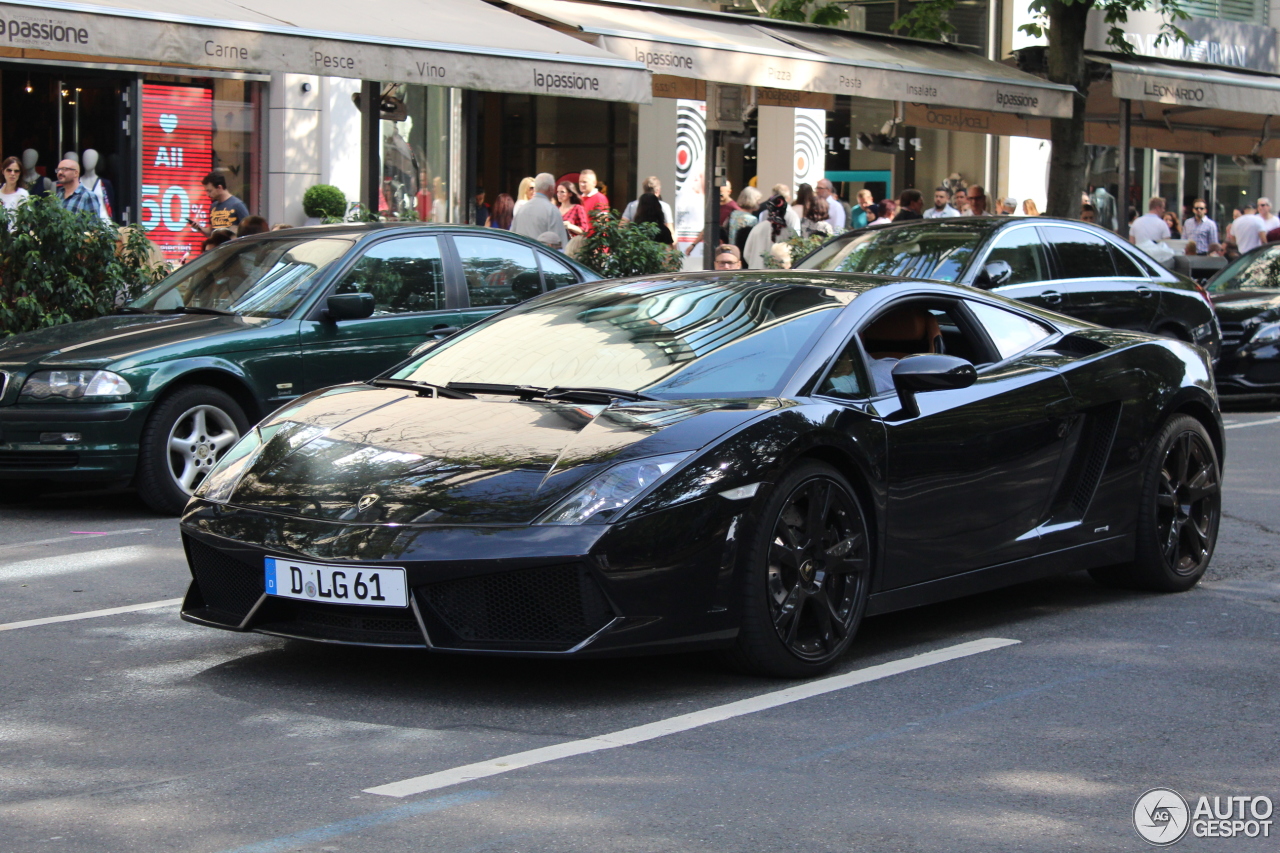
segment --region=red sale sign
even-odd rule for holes
[[[141,222],[151,240],[161,249],[166,259],[181,260],[186,254],[197,254],[205,236],[187,225],[188,218],[207,225],[209,202],[203,190],[202,179],[211,171],[213,134],[213,91],[199,87],[144,84],[142,88],[142,143]]]

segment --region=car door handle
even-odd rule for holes
[[[1062,300],[1062,295],[1058,291],[1052,290],[1045,290],[1040,295],[1042,299],[1051,304],[1059,304]]]
[[[1140,285],[1136,287],[1136,290],[1139,295],[1144,298],[1148,298],[1152,295],[1153,291],[1150,287]]]

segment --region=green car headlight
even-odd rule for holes
[[[133,390],[127,380],[115,373],[99,370],[43,370],[30,374],[23,386],[21,395],[39,400],[54,397],[69,399],[118,397],[130,394]]]

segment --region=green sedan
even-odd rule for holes
[[[598,278],[594,273],[536,242],[496,229],[387,223],[290,229],[233,241],[184,266],[114,315],[0,339],[0,483],[12,495],[19,482],[37,489],[50,482],[134,483],[145,502],[159,512],[176,514],[216,462],[251,424],[295,397],[320,387],[372,377],[407,357],[414,347],[545,291]]]

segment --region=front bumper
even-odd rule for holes
[[[1231,351],[1222,357],[1215,368],[1215,380],[1220,396],[1258,395],[1280,395],[1280,345],[1270,344],[1258,347],[1245,346]]]
[[[426,649],[445,652],[527,655],[579,655],[720,645],[736,636],[732,589],[734,557],[733,520],[745,507],[713,496],[613,525],[411,527],[339,523],[278,515],[263,511],[193,503],[183,520],[182,532],[193,579],[182,608],[182,619],[206,626],[324,642]],[[281,556],[330,563],[382,564],[405,568],[411,594],[408,609],[339,605],[269,596],[264,593],[264,557]]]
[[[0,479],[36,479],[60,481],[118,480],[131,478],[135,470],[140,438],[150,404],[140,402],[101,404],[52,402],[47,403],[0,406]],[[48,433],[80,433],[81,441],[73,443],[42,443],[41,436]]]

